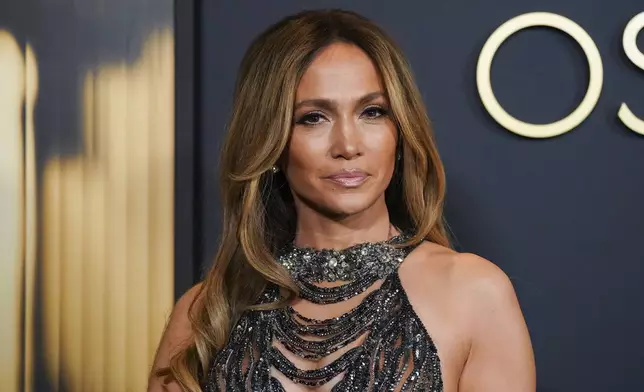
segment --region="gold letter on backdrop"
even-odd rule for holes
[[[479,58],[477,68],[477,84],[482,103],[493,118],[502,126],[512,132],[530,138],[546,138],[561,135],[573,129],[586,119],[594,108],[600,96],[603,83],[603,66],[599,51],[593,40],[584,29],[569,19],[556,14],[543,12],[535,12],[521,15],[514,18],[501,25],[489,38],[484,45]],[[523,29],[536,26],[543,26],[555,28],[568,34],[579,44],[586,55],[590,71],[588,88],[585,96],[579,106],[571,113],[563,119],[547,124],[534,124],[521,121],[507,113],[496,99],[491,84],[491,68],[494,56],[499,48],[508,37]]]
[[[644,29],[644,11],[634,17],[627,25],[623,34],[623,46],[625,53],[634,65],[643,70],[644,70],[644,55],[637,47],[637,34]],[[639,134],[644,135],[644,121],[635,116],[625,103],[622,103],[618,112],[618,116],[625,126]]]

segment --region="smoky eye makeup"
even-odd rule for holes
[[[366,106],[362,111],[361,116],[368,119],[377,119],[388,115],[389,113],[388,109],[383,105],[379,105],[374,104]]]
[[[362,108],[355,108],[359,110],[356,113],[360,119],[374,121],[380,119],[388,118],[390,112],[389,107],[386,102],[377,102],[382,100],[380,99],[374,99],[375,102],[361,104]],[[293,117],[293,124],[296,125],[308,126],[312,127],[323,123],[329,121],[329,118],[327,114],[319,108],[315,110],[312,107],[310,110],[302,113],[295,113]]]
[[[295,116],[294,123],[298,125],[312,126],[317,125],[323,122],[326,118],[323,113],[316,111],[312,111],[314,112],[309,112]]]

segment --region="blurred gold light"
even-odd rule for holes
[[[0,314],[0,383],[3,391],[18,391],[21,385],[21,374],[23,327],[22,309],[24,304],[22,299],[26,238],[25,233],[25,177],[23,129],[22,113],[25,94],[25,61],[22,50],[12,35],[4,30],[0,30]]]
[[[36,377],[47,377],[54,390],[99,392],[144,391],[154,352],[173,304],[174,86],[174,47],[172,29],[152,33],[145,42],[140,58],[134,64],[120,63],[102,65],[85,75],[82,96],[84,150],[76,157],[56,157],[45,163],[40,186],[36,183],[34,125],[46,128],[47,124],[34,124],[33,115],[38,89],[38,67],[35,54],[27,44],[24,52],[9,33],[0,31],[0,218],[0,311],[3,315],[0,325],[0,381],[2,391],[31,391]],[[47,375],[33,374],[35,358],[44,359]],[[36,199],[38,194],[42,227],[36,228]],[[36,333],[41,335],[42,347],[34,347]],[[36,312],[41,312],[41,325],[34,325]],[[41,245],[40,260],[36,260],[36,244]]]
[[[173,303],[174,80],[173,36],[171,31],[160,31],[150,36],[138,61],[131,65],[125,63],[105,65],[86,76],[84,86],[84,119],[85,153],[77,158],[52,160],[45,167],[43,185],[43,278],[44,324],[48,326],[45,346],[50,375],[64,383],[67,391],[144,391],[156,346]]]
[[[37,351],[34,346],[35,328],[34,322],[36,309],[36,300],[37,244],[37,194],[36,171],[36,159],[34,125],[34,111],[38,93],[38,75],[37,62],[31,46],[27,44],[25,60],[26,71],[25,78],[25,123],[24,154],[24,201],[25,205],[24,220],[25,231],[24,266],[24,306],[25,310],[24,323],[24,391],[33,391],[33,371],[34,357]]]

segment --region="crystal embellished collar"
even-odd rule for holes
[[[358,244],[341,250],[331,249],[316,249],[308,247],[297,247],[292,244],[288,245],[279,252],[277,261],[288,270],[295,281],[310,283],[341,281],[353,281],[369,276],[382,278],[394,271],[403,260],[406,254],[405,249],[393,246],[404,242],[409,237],[402,233],[385,241],[364,243]]]

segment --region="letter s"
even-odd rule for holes
[[[637,35],[644,27],[644,11],[631,19],[625,28],[623,35],[623,46],[625,53],[634,65],[643,70],[644,70],[644,54],[637,48]],[[635,116],[625,103],[622,103],[618,112],[618,117],[626,127],[639,134],[644,135],[644,121]]]

